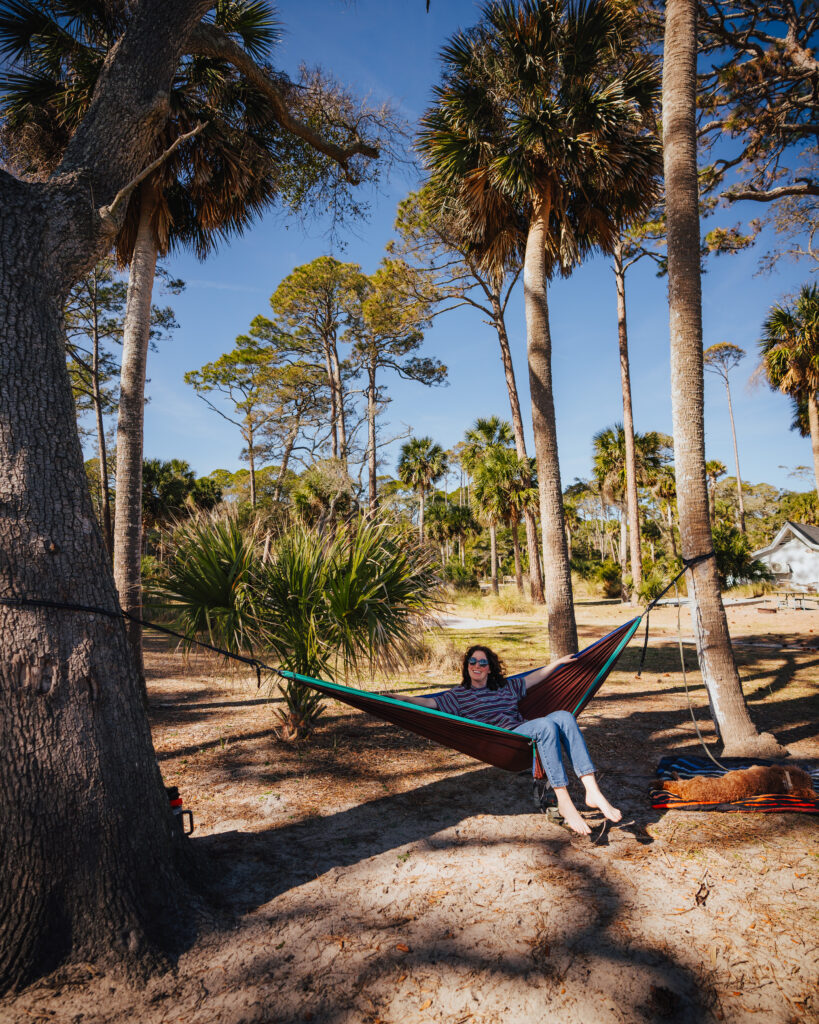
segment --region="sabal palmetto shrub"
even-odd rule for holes
[[[361,519],[349,524],[319,530],[295,526],[281,536],[272,547],[269,559],[255,570],[252,586],[257,618],[255,629],[259,645],[275,654],[282,668],[316,678],[332,674],[337,667],[349,672],[377,666],[393,668],[416,647],[423,632],[424,617],[437,606],[439,580],[425,552],[407,545],[387,522]],[[283,689],[285,707],[280,714],[283,739],[307,736],[321,712],[320,697],[299,683],[291,680]]]
[[[187,637],[205,639],[212,644],[234,653],[251,651],[254,645],[253,593],[248,584],[252,570],[261,561],[256,528],[243,527],[235,514],[216,511],[198,516],[177,524],[165,542],[170,553],[163,566],[153,565],[151,574],[145,579],[147,604],[155,612],[163,612],[170,617],[171,625]]]

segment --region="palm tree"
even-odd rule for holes
[[[423,544],[424,532],[425,495],[429,487],[442,477],[448,466],[445,450],[428,436],[420,438],[412,438],[402,446],[398,464],[398,475],[402,482],[418,491],[419,499],[419,539]]]
[[[760,344],[764,371],[770,386],[792,397],[798,405],[801,401],[807,406],[808,422],[812,448],[816,486],[819,494],[819,405],[816,400],[819,389],[819,286],[803,285],[793,305],[777,305],[772,308],[763,325],[763,334]]]
[[[499,453],[509,451],[513,440],[513,432],[510,424],[496,416],[485,418],[478,418],[473,426],[466,433],[461,457],[464,466],[473,475],[472,506],[477,518],[488,525],[490,530],[491,576],[493,593],[498,593],[497,552],[497,524],[504,520],[506,507],[502,488],[499,464],[489,465],[491,458]]]
[[[668,232],[668,258],[673,432],[681,540],[684,558],[692,558],[713,552],[705,474],[702,324],[696,110],[697,68],[697,0],[668,0],[666,7],[663,84],[663,144]],[[714,557],[706,558],[693,567],[688,576],[694,630],[701,672],[710,698],[712,713],[725,746],[724,753],[742,755],[782,752],[770,734],[759,735],[747,712],[730,640]]]
[[[272,152],[277,142],[268,103],[261,101],[224,61],[198,57],[181,65],[169,98],[169,116],[155,140],[156,154],[166,156],[134,189],[115,243],[119,261],[130,266],[123,337],[116,458],[117,478],[114,529],[114,576],[122,608],[133,615],[141,614],[141,508],[146,365],[150,341],[153,285],[158,257],[173,247],[188,246],[205,259],[219,239],[243,230],[277,193]],[[114,9],[88,0],[72,5],[70,20],[45,10],[34,20],[23,7],[3,25],[8,36],[14,24],[32,55],[25,71],[6,81],[4,105],[10,116],[9,137],[23,140],[46,117],[52,118],[50,147],[59,149],[59,138],[67,138],[84,118],[105,60],[127,23]],[[275,13],[267,0],[240,0],[216,6],[215,23],[240,40],[249,57],[265,60],[279,34]],[[129,619],[126,626],[137,665],[142,666],[140,625]],[[44,143],[36,157],[44,162]]]
[[[746,354],[741,347],[727,342],[722,342],[712,345],[704,351],[704,368],[718,375],[723,381],[725,385],[735,458],[739,527],[742,533],[746,533],[745,517],[742,482],[740,471],[737,440],[732,405],[729,376],[731,370],[737,367]]]
[[[645,486],[663,464],[661,436],[655,431],[644,434],[634,433],[632,447],[629,453],[628,435],[623,424],[618,423],[597,433],[593,438],[594,471],[606,500],[620,509],[620,540],[619,563],[625,569],[626,560],[626,541],[629,529],[632,525],[629,519],[628,487],[631,463],[635,486]],[[624,581],[622,598],[636,604],[640,580],[632,578],[631,594],[627,592]]]
[[[659,142],[646,130],[658,97],[659,80],[654,60],[636,52],[629,26],[611,3],[600,0],[580,0],[576,3],[525,0],[518,4],[496,2],[483,7],[481,23],[468,33],[457,33],[443,50],[444,74],[435,105],[423,118],[419,145],[432,171],[431,186],[456,195],[466,212],[473,239],[491,266],[503,246],[520,246],[525,234],[524,281],[530,385],[538,472],[550,641],[553,655],[560,656],[578,650],[563,517],[552,382],[547,282],[557,269],[565,274],[595,247],[611,252],[623,227],[648,210],[656,192],[659,163]]]
[[[720,460],[708,460],[705,465],[706,479],[707,477],[709,488],[709,500],[710,516],[712,527],[715,522],[716,508],[716,488],[719,478],[725,475],[727,471],[725,466]]]
[[[513,449],[501,449],[490,456],[489,463],[493,471],[498,475],[503,493],[505,509],[504,521],[510,528],[512,539],[516,581],[518,591],[523,594],[524,590],[522,577],[520,543],[518,528],[528,513],[537,507],[539,500],[534,463],[530,458],[521,459]]]

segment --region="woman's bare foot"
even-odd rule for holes
[[[594,775],[581,776],[586,792],[586,802],[587,806],[600,810],[609,821],[618,822],[622,819],[622,812],[618,809],[612,806],[602,793],[599,788]]]
[[[557,800],[558,810],[570,828],[577,833],[581,835],[587,835],[591,834],[591,829],[582,817],[569,796],[568,791],[564,788],[554,790]]]

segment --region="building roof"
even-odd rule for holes
[[[791,521],[786,521],[771,543],[767,546],[752,553],[752,558],[760,558],[771,553],[786,539],[787,535],[791,534],[812,549],[819,552],[819,527]]]

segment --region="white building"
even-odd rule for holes
[[[786,521],[770,545],[753,552],[753,557],[765,563],[772,573],[777,584],[789,588],[801,590],[819,590],[819,527]]]

